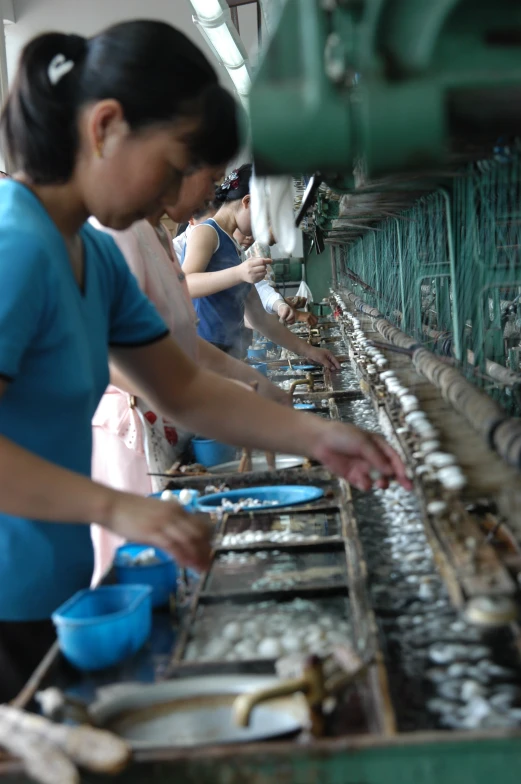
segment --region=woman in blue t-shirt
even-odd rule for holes
[[[268,314],[264,308],[255,285],[265,278],[267,265],[272,260],[253,258],[242,262],[240,248],[232,237],[237,230],[248,237],[252,234],[250,208],[250,181],[252,173],[252,164],[245,164],[231,173],[216,191],[215,198],[221,207],[214,216],[193,229],[185,249],[183,269],[199,320],[198,332],[200,336],[223,350],[236,356],[244,355],[243,336],[245,315],[251,327],[279,345],[316,363],[332,369],[339,369],[339,363],[331,352],[312,346],[295,335],[275,316]]]
[[[109,380],[108,359],[129,379],[133,389],[166,417],[186,429],[242,446],[301,454],[320,460],[361,488],[371,486],[370,470],[405,480],[402,465],[393,451],[378,436],[296,412],[249,393],[235,384],[200,368],[181,352],[152,305],[141,292],[112,238],[85,223],[91,215],[110,228],[122,229],[176,201],[183,176],[196,165],[221,163],[235,154],[238,144],[234,101],[218,85],[216,75],[200,51],[182,34],[161,22],[141,21],[116,25],[90,39],[55,33],[39,36],[24,48],[16,78],[0,119],[0,128],[14,176],[0,185],[0,701],[9,700],[26,679],[53,637],[49,619],[53,610],[76,591],[89,585],[94,561],[88,526],[93,519],[119,535],[167,549],[182,563],[205,569],[210,559],[210,534],[201,519],[184,513],[180,507],[108,488],[91,480],[91,419]]]

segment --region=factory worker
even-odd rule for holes
[[[244,350],[241,339],[245,315],[252,328],[286,349],[331,369],[336,369],[340,366],[334,355],[329,351],[315,347],[301,340],[275,318],[266,314],[254,285],[265,278],[269,260],[254,258],[242,262],[239,249],[233,238],[234,232],[238,229],[246,236],[251,235],[250,194],[251,165],[247,164],[233,171],[216,191],[216,200],[222,205],[214,217],[204,222],[192,234],[186,248],[183,270],[187,277],[188,286],[199,319],[198,334],[228,353],[241,356]]]
[[[266,279],[255,284],[263,305],[267,313],[277,316],[287,324],[294,323],[296,316],[291,306],[286,303],[278,292],[270,286]],[[192,232],[193,228],[214,217],[219,207],[212,202],[196,212],[191,216],[187,229],[175,238],[173,243],[176,254],[182,265],[185,255],[187,241]],[[245,236],[237,228],[234,238],[244,252],[252,246],[255,239],[251,236]]]
[[[147,403],[136,396],[129,380],[111,367],[114,383],[107,388],[93,419],[93,450],[92,475],[94,479],[121,490],[131,491],[145,495],[163,489],[167,481],[149,473],[164,473],[184,451],[192,435],[174,427]],[[290,402],[288,395],[248,365],[231,357],[197,336],[196,325],[197,319],[184,276],[173,249],[171,236],[160,222],[162,210],[149,218],[136,223],[124,231],[103,230],[109,232],[123,254],[140,287],[155,306],[178,344],[189,357],[208,369],[246,384],[257,383],[259,393],[283,404]],[[177,204],[166,210],[173,221],[180,222],[192,216],[214,193],[216,181],[222,181],[223,165],[203,167],[183,179]],[[92,531],[95,553],[95,569],[93,582],[97,583],[111,563],[115,550],[124,541],[102,526],[94,525]],[[201,213],[207,212],[209,207],[203,206]],[[150,449],[151,442],[156,445],[155,451]]]
[[[182,265],[184,258],[187,241],[194,227],[215,215],[217,209],[210,197],[207,203],[193,213],[190,217],[185,229],[174,238],[173,245],[178,261]],[[213,198],[213,191],[211,195]]]
[[[267,313],[271,315],[275,315],[283,322],[288,325],[294,324],[296,317],[295,311],[285,301],[278,291],[268,283],[267,277],[255,284],[263,306]],[[244,254],[251,248],[254,243],[254,238],[243,234],[238,228],[234,233],[234,238],[240,247]],[[275,240],[272,234],[272,240],[271,245],[275,244]],[[248,321],[245,319],[246,326],[248,327]]]
[[[315,327],[318,323],[318,319],[314,314],[296,309],[288,300],[283,298],[278,291],[271,286],[266,279],[256,284],[256,287],[264,307],[267,312],[277,315],[287,324],[291,324],[296,322],[302,322],[307,324],[311,327]],[[253,245],[254,241],[253,236],[244,236],[238,228],[234,234],[234,238],[244,252]],[[274,245],[276,241],[271,231],[270,245]],[[281,303],[283,302],[287,306],[288,310],[283,309]]]
[[[39,36],[27,44],[0,120],[5,152],[16,175],[0,183],[0,540],[0,701],[12,698],[54,638],[49,616],[63,602],[90,583],[94,563],[89,524],[94,520],[123,537],[166,549],[181,563],[204,569],[210,562],[210,536],[205,522],[179,507],[104,486],[91,480],[92,418],[109,381],[109,355],[117,371],[129,378],[137,394],[177,425],[239,446],[306,455],[322,462],[361,488],[371,486],[371,470],[406,481],[400,460],[382,439],[354,428],[294,411],[251,393],[194,363],[177,345],[153,305],[145,298],[112,238],[85,223],[91,214],[102,224],[118,231],[176,201],[183,177],[196,164],[213,165],[234,155],[238,145],[235,105],[204,56],[184,35],[164,23],[144,20],[116,25],[89,39],[54,32]],[[169,74],[167,81],[157,79],[157,73]]]

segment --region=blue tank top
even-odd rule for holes
[[[212,343],[220,344],[227,347],[231,347],[237,344],[244,321],[244,315],[245,301],[251,289],[251,283],[242,283],[207,297],[194,299],[193,304],[199,319],[198,330],[199,336]],[[234,241],[213,219],[209,219],[203,223],[209,225],[216,230],[219,240],[219,246],[212,256],[207,267],[207,272],[214,272],[226,270],[241,263],[240,253]]]

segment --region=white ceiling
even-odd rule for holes
[[[13,0],[16,24],[5,24],[8,72],[11,79],[15,71],[18,56],[25,43],[37,34],[51,30],[77,33],[88,36],[111,24],[127,19],[136,18],[147,18],[165,20],[180,29],[203,49],[218,71],[223,84],[233,90],[233,87],[226,70],[218,64],[193,22],[191,4],[186,0],[147,0],[146,5],[140,0]],[[256,17],[254,6],[239,8],[239,20],[241,37],[249,54],[253,55],[257,52]]]

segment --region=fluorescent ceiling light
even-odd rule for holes
[[[225,23],[217,27],[207,27],[203,26],[204,33],[219,56],[225,66],[232,69],[240,67],[244,64],[245,60],[243,55],[239,49],[229,29]]]
[[[200,19],[208,21],[216,21],[223,13],[223,8],[218,0],[190,0],[192,6]]]
[[[231,20],[231,15],[226,0],[189,0],[195,12],[194,20],[216,57],[226,68],[243,103],[250,90],[251,82],[247,55],[242,41]]]
[[[251,87],[251,79],[246,65],[242,65],[241,67],[229,70],[229,74],[235,86],[238,93],[242,96],[248,95]]]

